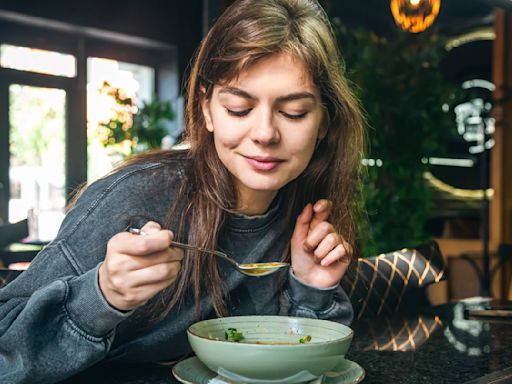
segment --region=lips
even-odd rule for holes
[[[245,156],[246,160],[253,169],[263,171],[269,171],[274,169],[280,165],[284,160],[277,158],[272,157],[256,156]]]

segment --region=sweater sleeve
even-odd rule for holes
[[[78,276],[66,257],[67,247],[63,241],[49,246],[42,251],[28,269],[0,291],[0,382],[18,383],[41,382],[55,382],[70,376],[104,358],[108,352],[114,336],[116,325],[128,315],[114,309],[106,302],[98,286],[97,267]]]
[[[124,230],[134,217],[146,218],[154,212],[159,212],[158,203],[163,196],[155,186],[164,188],[168,185],[146,175],[156,169],[152,164],[137,168],[128,168],[121,172],[95,182],[86,189],[66,216],[55,240],[37,255],[28,269],[0,290],[0,383],[11,383],[56,382],[87,368],[105,358],[109,352],[113,342],[118,324],[129,317],[131,313],[124,313],[111,307],[103,296],[98,283],[98,270],[104,259],[108,240],[115,234]]]
[[[353,309],[350,301],[340,284],[327,288],[321,289],[307,284],[301,281],[294,275],[292,270],[290,269],[288,277],[288,282],[284,294],[285,307],[289,316],[305,317],[330,320],[342,323],[349,326],[353,319]]]

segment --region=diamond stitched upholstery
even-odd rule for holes
[[[404,249],[368,258],[361,258],[357,260],[355,268],[349,269],[341,283],[343,287],[349,296],[354,308],[355,318],[359,319],[366,316],[374,316],[384,313],[397,312],[407,294],[414,292],[418,293],[423,288],[430,284],[438,282],[446,278],[445,264],[442,255],[436,242],[432,242],[427,244],[409,249]]]

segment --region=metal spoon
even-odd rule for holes
[[[226,261],[237,270],[241,273],[248,276],[257,277],[268,275],[276,272],[282,268],[289,267],[289,263],[280,262],[258,263],[254,263],[240,264],[224,253],[219,251],[207,249],[174,241],[171,241],[171,246],[178,247],[184,249],[202,252],[217,256]],[[129,232],[133,234],[145,235],[144,232],[137,228],[129,228]]]

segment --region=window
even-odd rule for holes
[[[76,60],[74,56],[57,52],[32,48],[3,44],[0,47],[0,67],[52,75],[68,77],[76,77]]]
[[[9,88],[10,158],[9,181],[10,187],[9,210],[9,222],[16,222],[25,218],[29,217],[30,229],[30,236],[34,239],[48,241],[54,238],[62,221],[66,202],[65,185],[65,122],[66,91],[60,89],[35,87],[16,84],[11,84]]]
[[[131,114],[137,111],[131,105],[140,106],[143,101],[150,101],[154,93],[154,80],[155,76],[154,68],[112,60],[92,57],[87,59],[87,71],[88,75],[87,88],[87,128],[88,144],[87,148],[88,156],[88,181],[92,181],[102,176],[111,170],[117,161],[122,160],[127,153],[127,143],[123,147],[123,143],[109,144],[104,137],[102,124],[106,124],[113,119],[117,119],[130,125]],[[117,98],[132,102],[128,105],[122,104],[122,100],[116,100],[115,92],[117,94]]]

